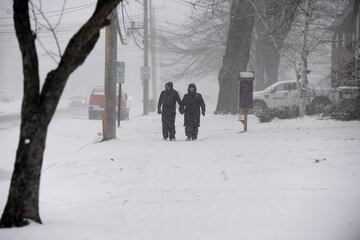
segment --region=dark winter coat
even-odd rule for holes
[[[184,113],[184,126],[193,127],[199,127],[200,125],[200,109],[203,115],[205,115],[205,104],[201,94],[197,93],[195,84],[190,84],[188,88],[188,93],[184,95],[182,102],[181,111],[181,113]],[[195,88],[195,92],[189,92],[191,87]]]
[[[173,85],[172,82],[165,83],[170,89],[162,91],[160,95],[157,108],[158,108],[158,113],[162,113],[162,121],[168,121],[173,122],[175,121],[176,111],[176,103],[178,103],[181,107],[181,100],[179,95],[177,91],[173,89]]]

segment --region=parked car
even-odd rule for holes
[[[275,83],[263,90],[254,92],[253,97],[253,111],[255,115],[265,109],[271,108],[286,107],[291,107],[297,104],[298,93],[297,88],[297,80],[292,80],[290,81],[283,81]],[[360,87],[356,86],[341,86],[334,88],[330,88],[306,89],[307,94],[307,109],[311,112],[318,112],[324,110],[327,106],[332,105],[345,105],[350,102],[354,99],[360,96]]]
[[[70,97],[68,101],[68,106],[70,110],[75,109],[86,109],[87,105],[86,97],[82,96],[72,96],[74,97]]]
[[[275,108],[283,106],[292,106],[296,104],[298,95],[297,88],[297,83],[295,79],[291,81],[283,81],[275,83],[265,89],[261,91],[255,91],[253,94],[253,111],[255,115],[265,109],[270,108]]]
[[[104,87],[102,86],[96,86],[92,91],[89,98],[89,107],[88,109],[89,119],[102,119],[103,111],[104,113],[105,102]],[[129,119],[129,115],[130,109],[127,105],[127,97],[126,93],[121,92],[121,96],[120,103],[121,106],[120,117],[121,120],[125,120]],[[116,97],[116,103],[118,106],[118,101],[119,97],[118,92],[117,90]]]

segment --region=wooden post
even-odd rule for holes
[[[152,104],[150,111],[152,112],[156,111],[156,100],[158,96],[158,89],[157,68],[157,58],[156,39],[157,35],[156,37],[155,9],[152,0],[150,0],[149,3],[150,12],[149,16],[150,20],[149,19],[150,29],[150,42],[151,62],[151,71],[152,91],[152,97],[153,101]]]
[[[121,91],[121,84],[119,81],[119,85],[118,92],[119,90],[118,97],[118,112],[117,110],[118,116],[117,115],[118,119],[118,125],[116,126],[120,127],[121,115],[121,102],[122,104],[121,99],[122,98]]]
[[[148,67],[148,54],[149,50],[148,39],[148,0],[143,0],[144,16],[144,65],[142,66],[147,67]],[[144,78],[143,81],[143,114],[146,115],[149,113],[149,80],[148,78]]]
[[[243,116],[243,120],[240,121],[242,122],[244,126],[244,130],[242,131],[246,132],[247,130],[247,126],[248,118],[249,108],[240,108],[241,113]]]
[[[103,124],[103,141],[108,140],[116,138],[116,71],[117,49],[117,37],[115,21],[115,17],[117,13],[115,8],[112,12],[110,16],[111,24],[105,28],[105,75],[104,88],[105,102]]]

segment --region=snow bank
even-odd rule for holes
[[[117,132],[118,139],[101,144],[99,134],[102,122],[82,119],[62,118],[53,121],[49,131],[42,177],[40,206],[43,225],[34,224],[20,229],[0,230],[0,239],[59,240],[71,239],[182,240],[272,239],[297,240],[357,240],[360,236],[360,157],[360,122],[340,122],[310,118],[295,120],[277,120],[262,125],[252,116],[249,120],[249,133],[239,134],[242,127],[235,116],[207,116],[202,119],[198,142],[186,142],[181,117],[177,116],[177,142],[161,141],[161,124],[159,115],[151,115],[147,117],[135,117],[130,121],[122,122],[122,126]],[[18,128],[0,130],[0,144],[3,154],[0,175],[0,210],[4,207],[9,184],[9,174],[12,170],[18,134]]]
[[[11,117],[20,114],[21,110],[22,99],[18,99],[13,101],[7,102],[0,102],[0,117]],[[67,101],[61,101],[60,103],[59,101],[58,109],[65,109],[69,106],[68,105]]]

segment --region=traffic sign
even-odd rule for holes
[[[116,75],[116,79],[117,83],[121,83],[121,84],[125,83],[125,62],[117,62]]]

